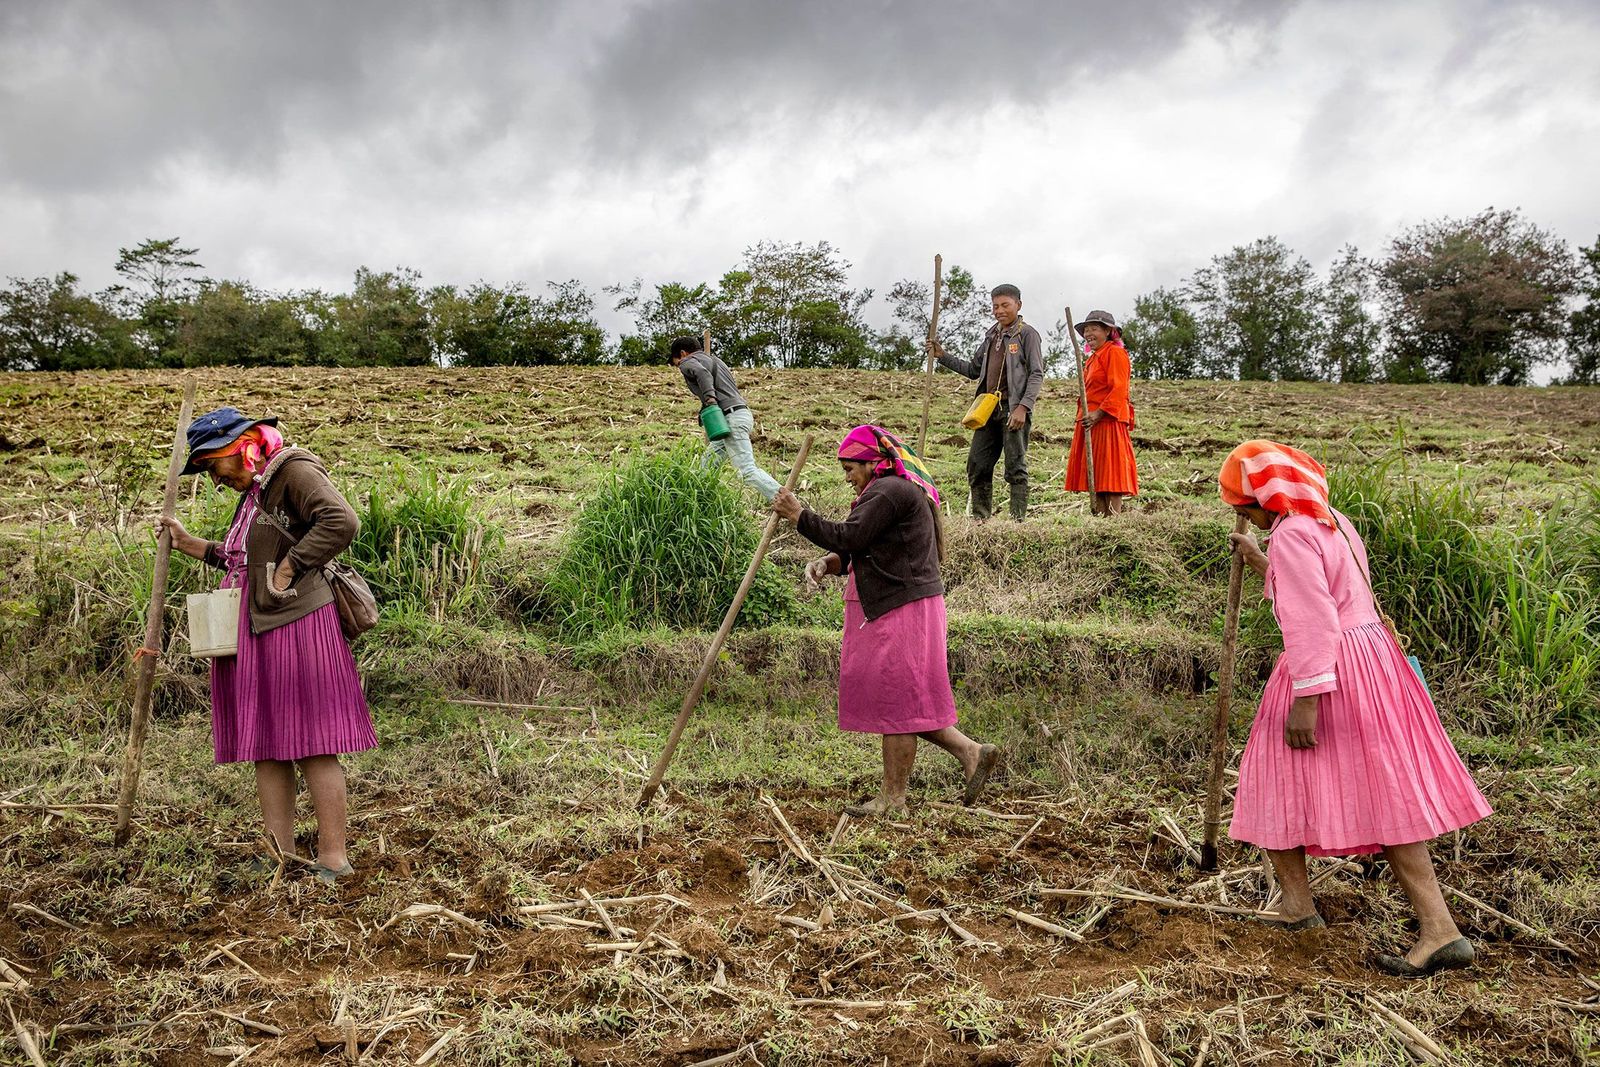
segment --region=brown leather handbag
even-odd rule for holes
[[[322,565],[322,573],[333,594],[344,636],[351,642],[376,625],[380,614],[377,601],[368,584],[352,566],[336,559]],[[264,507],[259,513],[294,545],[300,542]]]

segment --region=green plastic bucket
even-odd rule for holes
[[[700,413],[699,420],[709,440],[714,441],[720,440],[730,436],[731,431],[723,412],[718,405],[713,404],[703,407]]]

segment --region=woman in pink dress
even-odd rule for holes
[[[1262,577],[1283,635],[1284,649],[1267,683],[1241,762],[1230,837],[1263,847],[1274,864],[1283,899],[1275,924],[1294,930],[1323,925],[1309,887],[1305,857],[1383,853],[1416,912],[1421,934],[1408,953],[1377,956],[1376,965],[1392,975],[1420,977],[1473,962],[1473,946],[1456,927],[1435,877],[1427,841],[1479,820],[1492,811],[1444,732],[1430,695],[1380,614],[1369,585],[1365,548],[1349,520],[1330,507],[1325,472],[1316,460],[1296,449],[1269,441],[1248,441],[1230,453],[1219,475],[1222,499],[1271,537],[1264,555],[1250,534],[1232,534],[1236,548]]]
[[[773,501],[772,510],[794,523],[802,535],[829,553],[807,566],[807,581],[815,586],[828,574],[847,574],[839,688],[839,725],[842,730],[881,734],[884,766],[881,791],[877,799],[846,807],[851,816],[871,816],[905,808],[907,788],[919,737],[945,750],[959,760],[966,778],[964,804],[972,804],[987,781],[999,753],[995,746],[978,744],[956,728],[957,714],[948,672],[946,613],[939,567],[943,552],[938,491],[914,451],[882,427],[866,425],[854,428],[837,450],[845,478],[858,492],[847,519],[833,523],[804,507],[792,493],[782,489]]]
[[[252,420],[228,406],[198,417],[188,429],[190,456],[184,474],[206,472],[215,483],[237,490],[242,497],[224,540],[212,543],[187,532],[176,519],[157,522],[171,528],[173,548],[225,572],[220,588],[242,588],[237,654],[213,659],[211,675],[214,754],[217,763],[252,761],[263,820],[279,851],[294,854],[296,767],[304,778],[317,815],[317,859],[312,873],[329,883],[354,873],[346,852],[347,815],[346,780],[337,755],[371,749],[377,743],[368,707],[323,567],[347,547],[358,530],[358,519],[313,453],[285,445],[273,419]]]

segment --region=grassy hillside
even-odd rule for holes
[[[1034,517],[976,527],[963,519],[966,382],[940,374],[928,454],[957,511],[950,523],[951,658],[964,729],[1004,745],[1008,762],[982,813],[935,807],[958,787],[953,769],[924,752],[912,785],[919,804],[904,823],[838,825],[839,808],[874,786],[876,746],[833,727],[839,595],[797,589],[810,549],[785,530],[776,544],[773,577],[786,592],[768,623],[737,629],[657,804],[639,813],[632,802],[709,636],[664,625],[573,633],[548,582],[585,503],[626,463],[699,434],[677,373],[659,368],[514,371],[198,371],[199,403],[280,416],[289,439],[319,452],[367,521],[359,558],[388,592],[383,623],[356,646],[383,747],[351,760],[355,880],[336,889],[242,870],[260,848],[249,771],[210,763],[205,667],[174,646],[162,662],[139,832],[129,849],[111,848],[103,810],[57,806],[113,798],[150,559],[149,529],[180,395],[177,374],[0,375],[0,803],[0,959],[25,966],[30,989],[0,992],[53,1064],[228,1062],[205,1050],[255,1047],[248,1062],[318,1063],[353,1037],[372,1062],[411,1062],[442,1038],[434,1063],[693,1063],[740,1049],[764,1063],[1140,1063],[1140,1033],[1170,1062],[1412,1063],[1390,1011],[1409,1019],[1460,1064],[1580,1062],[1600,1045],[1590,1002],[1600,943],[1600,874],[1590,814],[1600,799],[1586,661],[1600,561],[1600,392],[1179,382],[1136,386],[1142,496],[1119,522],[1098,522],[1058,490],[1071,430],[1070,383],[1049,382],[1034,428]],[[1270,891],[1251,852],[1229,847],[1220,879],[1193,864],[1231,516],[1216,499],[1214,471],[1235,442],[1259,435],[1298,444],[1327,462],[1381,559],[1400,561],[1380,590],[1422,647],[1446,722],[1498,813],[1441,845],[1441,879],[1524,925],[1453,898],[1485,961],[1470,977],[1412,985],[1374,978],[1363,957],[1405,939],[1405,904],[1387,874],[1319,860],[1329,932],[1289,937],[1202,907],[1260,906]],[[915,436],[921,379],[876,373],[747,371],[739,376],[758,418],[757,457],[780,478],[807,432],[818,436],[801,495],[837,515],[849,504],[831,449],[852,424],[873,420]],[[1278,636],[1248,582],[1237,743]],[[192,529],[218,537],[236,497],[189,479],[180,512]],[[581,896],[665,895],[607,911],[639,951],[594,950],[613,938]],[[1185,902],[1053,899],[1047,889],[1123,887]],[[798,856],[760,796],[770,796],[843,890]],[[1535,580],[1548,618],[1507,597],[1505,567]],[[210,577],[179,560],[170,611]],[[1020,923],[1005,908],[1067,926],[1081,941]],[[17,1044],[0,1044],[0,1063],[23,1062]]]

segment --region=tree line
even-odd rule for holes
[[[638,279],[592,291],[576,280],[547,283],[542,292],[518,283],[425,286],[416,270],[357,270],[349,292],[269,292],[244,281],[208,278],[197,250],[169,237],[118,250],[116,285],[88,293],[71,272],[31,279],[12,278],[0,294],[0,370],[68,370],[216,365],[453,366],[639,364],[659,361],[672,337],[711,331],[717,353],[734,366],[914,369],[922,366],[931,299],[930,280],[903,278],[886,291],[891,326],[874,330],[863,315],[877,292],[850,286],[850,262],[831,244],[759,242],[716,282],[667,282],[647,289]],[[1541,366],[1565,364],[1567,382],[1600,384],[1600,239],[1578,253],[1516,212],[1490,209],[1467,219],[1442,218],[1404,230],[1376,260],[1347,245],[1322,275],[1275,236],[1234,247],[1175,284],[1140,295],[1125,316],[1125,336],[1138,377],[1523,384]],[[990,321],[987,287],[958,265],[943,278],[940,337],[953,352],[975,348]],[[1051,373],[1069,373],[1074,354],[1066,322],[1040,324]],[[632,329],[612,341],[594,317],[602,298],[633,319]]]

